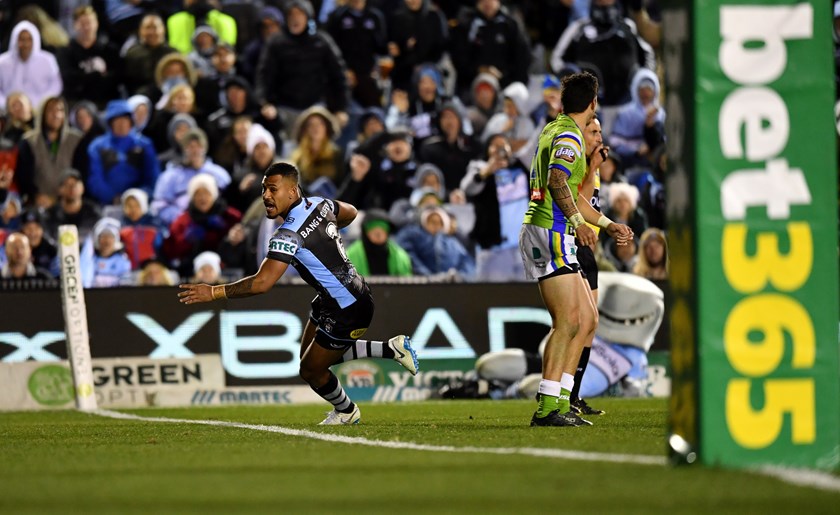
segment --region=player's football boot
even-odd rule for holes
[[[389,340],[388,344],[394,353],[394,360],[401,364],[407,370],[413,375],[416,375],[420,367],[415,350],[410,346],[410,336],[400,335]]]
[[[571,412],[562,413],[558,410],[554,410],[544,417],[538,417],[536,412],[533,414],[531,422],[531,427],[540,426],[556,426],[575,427],[587,425],[592,425],[592,423],[579,417],[579,416]]]
[[[327,417],[318,425],[346,425],[359,424],[361,416],[359,408],[357,404],[351,413],[342,413],[335,410],[328,412]]]
[[[571,411],[576,414],[581,415],[589,415],[587,416],[601,415],[605,413],[605,410],[596,409],[589,406],[585,400],[581,398],[571,401]]]

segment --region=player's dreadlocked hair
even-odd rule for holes
[[[589,72],[584,71],[566,76],[562,81],[561,86],[562,87],[561,100],[565,114],[583,113],[589,105],[596,97],[598,93],[599,86],[597,78]]]
[[[290,163],[284,162],[277,162],[269,166],[264,173],[264,177],[269,177],[279,175],[285,179],[287,178],[293,180],[297,186],[301,197],[305,203],[307,208],[311,207],[311,203],[305,195],[299,183],[300,173],[296,166]]]

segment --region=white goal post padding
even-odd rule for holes
[[[94,393],[94,381],[92,369],[86,308],[80,266],[79,236],[76,225],[61,225],[59,229],[59,248],[61,293],[68,357],[75,387],[76,408],[83,411],[97,410],[97,402]]]

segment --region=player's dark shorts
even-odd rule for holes
[[[369,288],[365,293],[358,296],[356,302],[342,310],[332,298],[326,301],[319,295],[314,298],[311,304],[310,320],[318,327],[314,340],[321,346],[329,350],[343,350],[347,348],[364,335],[371,323],[374,311],[374,303]]]
[[[598,290],[598,268],[594,253],[589,246],[580,245],[576,240],[577,246],[577,257],[580,268],[581,275],[588,281],[591,290]]]

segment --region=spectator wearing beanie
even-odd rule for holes
[[[216,252],[210,251],[204,251],[197,255],[193,260],[193,276],[190,282],[209,284],[219,284],[222,282],[221,271],[221,257]]]
[[[347,248],[347,256],[361,276],[412,276],[411,258],[401,247],[390,238],[393,228],[386,213],[377,209],[372,209],[365,212],[362,228],[362,237]]]
[[[87,239],[82,249],[80,259],[80,266],[84,288],[97,287],[114,287],[119,285],[121,281],[131,273],[131,262],[123,250],[123,246],[120,239],[120,224],[117,219],[106,217],[98,221],[94,227],[92,236]]]
[[[120,236],[128,256],[131,261],[133,270],[137,270],[142,263],[159,255],[167,230],[158,219],[149,212],[149,203],[148,194],[141,189],[133,188],[123,193],[121,198],[123,210],[122,225],[120,232]]]
[[[32,254],[32,260],[36,267],[47,270],[53,270],[58,271],[57,254],[57,247],[54,240],[50,235],[46,233],[46,215],[41,209],[31,209],[23,213],[21,220],[21,231],[26,235],[29,240]]]
[[[215,177],[201,172],[190,179],[187,192],[189,203],[188,208],[174,220],[170,227],[170,234],[164,243],[164,255],[175,265],[182,276],[188,276],[193,272],[192,265],[193,259],[202,252],[209,250],[215,251],[233,226],[241,221],[241,212],[228,206],[219,196],[219,191]]]
[[[428,207],[421,212],[419,224],[412,224],[401,229],[395,238],[395,242],[403,248],[411,256],[412,266],[415,274],[425,276],[454,271],[467,279],[471,279],[475,272],[475,265],[473,259],[457,238],[450,233],[452,229],[450,216],[441,207]]]

